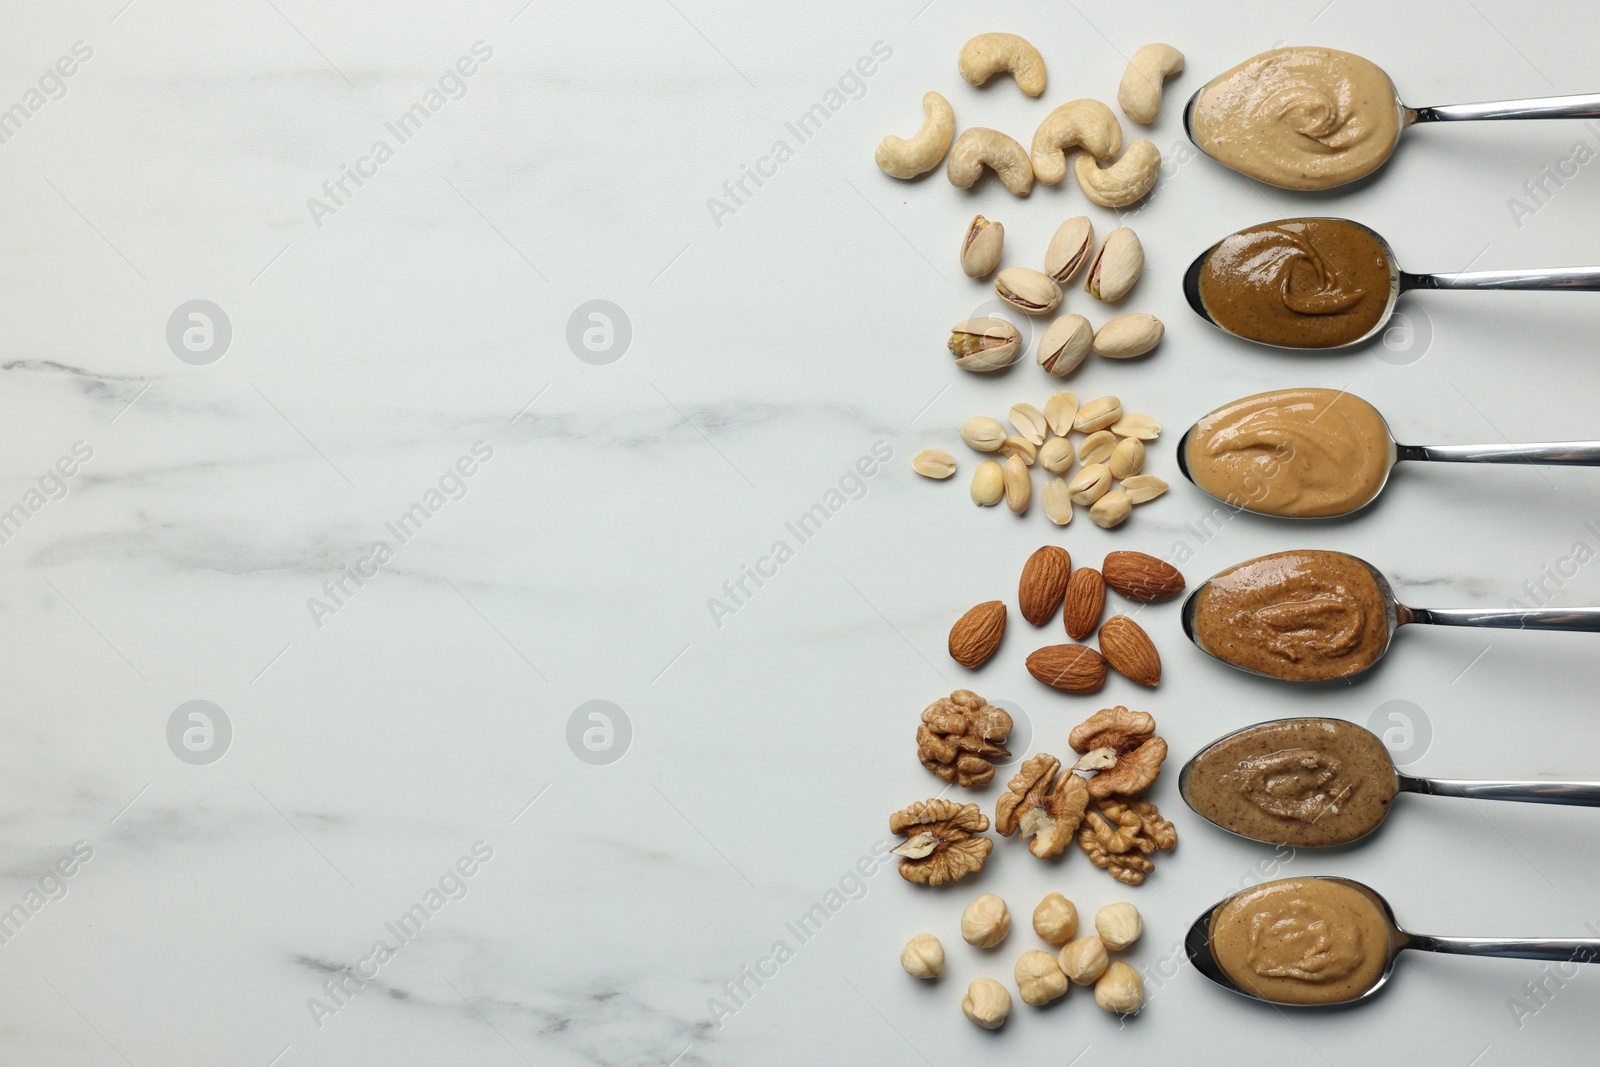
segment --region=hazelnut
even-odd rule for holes
[[[1011,927],[1011,918],[1006,904],[999,896],[992,894],[983,894],[967,905],[961,916],[961,931],[964,941],[981,948],[991,948],[1001,943],[1007,936]]]
[[[1051,892],[1034,909],[1032,921],[1034,931],[1043,941],[1059,946],[1072,939],[1077,932],[1079,920],[1074,904],[1058,892]]]
[[[1120,961],[1111,964],[1095,984],[1095,1001],[1103,1010],[1123,1014],[1139,1012],[1143,1002],[1143,988],[1141,976],[1132,966]]]
[[[971,982],[961,1004],[963,1012],[969,1020],[987,1029],[997,1029],[1004,1024],[1011,1011],[1012,1003],[1009,991],[998,981],[988,978],[977,978]]]
[[[1024,1002],[1035,1006],[1044,1005],[1068,992],[1069,984],[1055,957],[1041,950],[1028,950],[1018,960],[1014,969],[1015,981]]]
[[[1129,902],[1119,902],[1101,908],[1096,912],[1095,925],[1100,939],[1108,950],[1117,951],[1125,949],[1137,941],[1142,933],[1142,919],[1136,907]]]
[[[1076,939],[1063,946],[1058,955],[1058,962],[1063,971],[1074,984],[1089,985],[1095,983],[1107,969],[1108,961],[1105,946],[1098,937],[1092,935]]]
[[[945,956],[942,945],[936,936],[929,933],[920,933],[907,942],[900,955],[900,962],[905,971],[914,978],[931,979],[940,977],[943,973]]]

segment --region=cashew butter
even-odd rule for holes
[[[1210,925],[1210,943],[1215,961],[1239,988],[1273,1002],[1289,1004],[1333,1004],[1355,999],[1373,987],[1385,973],[1392,954],[1392,927],[1382,906],[1368,891],[1343,881],[1318,878],[1292,878],[1261,884],[1227,901],[1214,912]]]
[[[1288,47],[1261,53],[1218,77],[1201,90],[1191,115],[1191,128],[1198,147],[1218,161],[1250,177],[1290,190],[1324,190],[1363,178],[1381,166],[1393,152],[1402,129],[1401,108],[1394,85],[1384,71],[1366,59],[1341,51],[1316,47]]]

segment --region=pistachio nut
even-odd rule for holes
[[[1004,426],[997,419],[981,416],[975,416],[964,421],[960,428],[960,434],[964,441],[977,452],[995,452],[1000,449],[1007,436]]]
[[[1077,457],[1080,463],[1087,465],[1107,463],[1117,445],[1117,438],[1107,430],[1098,430],[1088,434],[1078,446]]]
[[[1073,506],[1067,483],[1059,477],[1046,481],[1041,490],[1041,503],[1048,518],[1057,525],[1062,526],[1069,524],[1072,518]]]
[[[976,372],[987,372],[1001,369],[1015,362],[1020,351],[1021,335],[1017,328],[1004,319],[993,316],[963,320],[953,326],[947,348],[960,368]]]
[[[1093,338],[1093,330],[1087,319],[1082,316],[1069,313],[1056,319],[1040,338],[1037,353],[1037,361],[1041,367],[1054,376],[1065,377],[1078,367],[1089,353]]]
[[[1072,428],[1082,433],[1090,433],[1111,427],[1122,417],[1123,412],[1120,400],[1114,396],[1102,396],[1079,406]]]
[[[1013,513],[1020,515],[1026,511],[1031,498],[1031,477],[1027,466],[1019,456],[1013,455],[1007,459],[1003,469],[1004,496],[1008,507]]]
[[[1004,494],[1003,469],[997,461],[987,460],[979,464],[974,473],[970,488],[971,499],[979,506],[991,506],[999,502]]]
[[[951,477],[956,471],[956,462],[949,452],[941,449],[926,449],[914,456],[912,462],[913,470],[920,475],[933,479],[940,480]]]
[[[1046,402],[1044,413],[1053,433],[1064,438],[1071,431],[1078,407],[1078,398],[1073,392],[1062,391],[1053,394]]]
[[[1068,284],[1088,261],[1094,245],[1094,233],[1092,223],[1087,217],[1079,216],[1068,219],[1059,226],[1047,248],[1045,260],[1045,272],[1061,285]]]
[[[1000,299],[1021,311],[1031,315],[1045,314],[1055,309],[1061,302],[1062,292],[1055,280],[1045,273],[1028,268],[1012,267],[1000,271],[995,284],[995,290]]]
[[[1006,438],[1002,443],[1000,451],[1008,456],[1014,456],[1020,459],[1026,466],[1032,466],[1036,461],[1037,447],[1028,439],[1019,435],[1013,435]]]
[[[1102,301],[1113,302],[1120,299],[1128,293],[1141,275],[1144,262],[1142,245],[1134,231],[1126,227],[1121,227],[1106,235],[1089,267],[1084,288],[1089,294]]]
[[[1146,442],[1156,440],[1159,436],[1161,428],[1159,422],[1149,415],[1134,413],[1125,413],[1109,427],[1116,436],[1136,438]]]
[[[1095,464],[1084,467],[1073,479],[1068,482],[1068,489],[1072,503],[1086,506],[1090,506],[1100,499],[1111,487],[1110,469],[1103,464]]]
[[[1044,415],[1039,409],[1032,405],[1024,402],[1013,405],[1008,413],[1009,421],[1019,435],[1023,436],[1036,446],[1043,444],[1049,428]]]
[[[994,271],[1001,259],[1004,237],[1004,228],[1002,224],[988,220],[980,214],[974,217],[962,242],[960,260],[963,271],[969,277],[982,278]]]
[[[1038,451],[1037,462],[1045,470],[1054,474],[1061,474],[1070,468],[1074,460],[1073,450],[1070,441],[1063,437],[1052,437],[1044,443]]]
[[[1111,489],[1102,495],[1090,508],[1091,521],[1102,528],[1111,529],[1125,521],[1131,512],[1132,503],[1127,493],[1120,489]]]
[[[1158,345],[1164,333],[1164,325],[1157,317],[1144,313],[1132,313],[1115,317],[1101,326],[1094,336],[1093,349],[1097,354],[1109,358],[1130,358],[1146,354]]]
[[[1167,491],[1169,485],[1157,476],[1146,474],[1135,474],[1123,480],[1120,486],[1135,506],[1154,499]]]
[[[1117,442],[1107,462],[1113,477],[1119,480],[1138,474],[1142,469],[1146,451],[1143,442],[1136,438],[1124,438]]]

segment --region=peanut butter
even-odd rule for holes
[[[1234,506],[1262,514],[1292,517],[1323,517],[1347,514],[1371,502],[1384,485],[1396,451],[1383,417],[1368,403],[1344,391],[1309,388],[1281,390],[1253,395],[1224,406],[1202,418],[1187,436],[1184,457],[1188,472],[1201,489]]]
[[[1356,674],[1376,663],[1386,649],[1395,624],[1393,604],[1368,566],[1358,558],[1330,551],[1300,550],[1277,553],[1242,563],[1210,579],[1197,595],[1192,623],[1195,640],[1208,653],[1243,669],[1290,680],[1328,680]]]
[[[1202,89],[1191,115],[1191,128],[1198,147],[1220,162],[1248,176],[1279,187],[1300,190],[1327,190],[1367,176],[1390,157],[1402,131],[1401,108],[1394,85],[1384,71],[1366,59],[1341,51],[1315,47],[1290,47],[1263,52],[1218,77]]]
[[[1397,791],[1398,779],[1391,759],[1381,740],[1365,729],[1341,720],[1306,718],[1263,723],[1225,737],[1201,753],[1186,771],[1184,797],[1196,812],[1214,823],[1255,840],[1298,847],[1315,847],[1345,844],[1364,837],[1382,823]]]
[[[1389,307],[1397,276],[1385,247],[1368,228],[1344,219],[1303,218],[1282,220],[1242,230],[1224,239],[1210,254],[1198,278],[1201,301],[1211,319],[1229,332],[1261,343],[1298,348],[1330,348],[1360,340],[1382,321]]]
[[[1368,891],[1340,880],[1320,878],[1292,878],[1262,884],[1229,900],[1215,911],[1210,922],[1210,945],[1216,962],[1237,987],[1273,1002],[1291,1004],[1334,1004],[1355,999],[1373,987],[1385,973],[1394,948],[1392,928],[1383,906]]]

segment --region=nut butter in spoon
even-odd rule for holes
[[[1179,791],[1193,810],[1222,829],[1252,840],[1300,848],[1343,845],[1358,841],[1377,829],[1387,817],[1397,793],[1600,807],[1600,783],[1582,782],[1423,779],[1398,773],[1384,743],[1367,729],[1339,719],[1294,718],[1261,723],[1219,738],[1193,757],[1180,772]]]
[[[1325,1007],[1363,1003],[1387,987],[1400,953],[1407,949],[1463,955],[1572,962],[1600,962],[1600,938],[1555,939],[1446,937],[1409,933],[1398,926],[1388,902],[1368,886],[1349,879],[1330,877],[1301,877],[1262,883],[1219,902],[1196,918],[1185,939],[1186,954],[1199,972],[1232,992],[1264,1002],[1301,1007]]]
[[[1465,120],[1580,118],[1600,117],[1600,94],[1417,108],[1405,107],[1387,73],[1367,59],[1335,49],[1300,46],[1270,50],[1252,57],[1203,86],[1189,101],[1184,112],[1185,129],[1192,142],[1210,157],[1251,178],[1290,190],[1326,190],[1359,180],[1379,169],[1392,155],[1404,130],[1415,124]]]
[[[1205,251],[1187,268],[1182,286],[1189,305],[1200,317],[1234,336],[1279,348],[1331,350],[1357,345],[1381,333],[1403,292],[1421,289],[1476,290],[1600,290],[1600,266],[1420,274],[1402,271],[1387,241],[1367,227],[1347,219],[1310,217],[1278,220],[1237,231]]]
[[[1265,515],[1294,518],[1318,518],[1351,515],[1373,503],[1385,487],[1395,464],[1402,460],[1484,463],[1514,462],[1553,465],[1600,466],[1600,441],[1474,446],[1424,446],[1396,444],[1382,415],[1369,403],[1343,390],[1301,388],[1278,390],[1242,398],[1209,413],[1186,432],[1178,446],[1179,469],[1199,488],[1229,506]]]
[[[1212,577],[1192,593],[1183,605],[1181,616],[1184,632],[1206,654],[1249,673],[1296,682],[1352,680],[1369,670],[1388,652],[1395,630],[1407,623],[1600,633],[1600,608],[1476,609],[1425,609],[1398,604],[1387,578],[1366,561],[1343,553],[1318,550],[1293,550],[1249,560]]]

